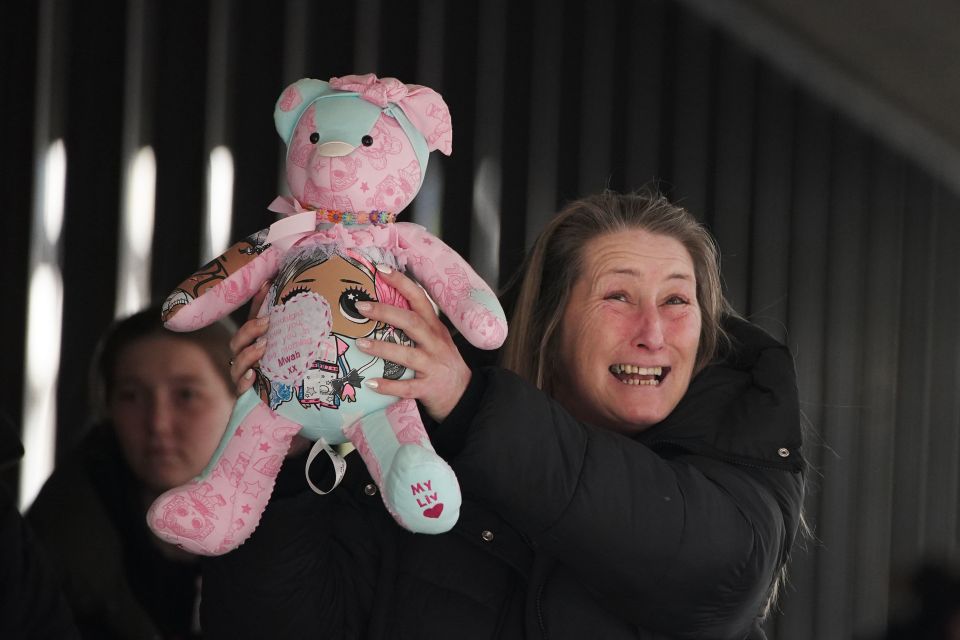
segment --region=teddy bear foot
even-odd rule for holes
[[[276,478],[294,435],[300,430],[300,426],[274,413],[250,390],[239,398],[220,444],[212,460],[199,476],[186,484],[167,491],[154,501],[147,514],[148,525],[160,539],[197,555],[221,555],[239,546],[253,533],[272,493]]]
[[[388,508],[401,525],[415,533],[438,534],[451,530],[458,519],[461,502],[461,493],[455,474],[448,464],[436,453],[419,445],[407,444],[399,448],[384,479],[384,500]]]

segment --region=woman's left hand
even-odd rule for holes
[[[419,400],[431,418],[439,422],[444,420],[460,400],[471,378],[471,371],[462,358],[448,330],[438,317],[431,302],[421,287],[402,273],[378,266],[377,278],[382,278],[409,302],[409,310],[378,302],[359,302],[356,307],[367,317],[401,329],[417,346],[411,347],[388,342],[361,338],[355,342],[362,352],[405,366],[415,372],[415,378],[405,380],[373,379],[364,380],[363,385],[383,394]]]

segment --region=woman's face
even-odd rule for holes
[[[199,474],[213,454],[229,420],[235,398],[203,348],[187,340],[163,335],[151,335],[133,342],[120,353],[115,366],[115,386],[108,399],[109,413],[125,456],[134,473],[151,489],[161,491],[183,484]]]
[[[560,323],[560,367],[553,395],[576,417],[585,422],[625,433],[637,433],[663,420],[675,408],[688,388],[697,355],[702,318],[697,300],[694,265],[686,248],[676,239],[636,229],[599,236],[583,246],[584,265],[579,279],[575,282]]]

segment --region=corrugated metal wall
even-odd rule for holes
[[[0,190],[5,231],[1,331],[8,339],[0,381],[6,391],[2,409],[19,422],[22,414],[26,288],[39,150],[60,136],[68,149],[65,215],[60,251],[64,282],[64,321],[57,407],[60,452],[75,442],[84,422],[86,369],[98,333],[114,317],[122,179],[131,150],[150,143],[157,154],[157,195],[151,294],[160,298],[200,262],[207,154],[216,145],[227,145],[234,157],[234,238],[270,224],[265,206],[277,193],[281,149],[271,119],[273,102],[287,83],[304,75],[322,78],[367,70],[431,86],[445,95],[454,119],[454,156],[431,160],[432,186],[411,215],[434,228],[496,285],[517,267],[525,247],[562,201],[605,187],[628,190],[653,181],[709,224],[720,240],[728,293],[737,308],[790,344],[796,354],[803,407],[811,432],[806,454],[815,466],[807,509],[816,537],[794,561],[791,585],[769,627],[772,639],[848,638],[877,631],[903,600],[904,576],[925,558],[944,563],[958,561],[958,462],[960,455],[958,368],[960,201],[957,194],[688,9],[669,0],[387,2],[363,0],[354,3],[151,0],[84,2],[4,2],[0,10]]]

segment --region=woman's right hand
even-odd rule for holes
[[[269,326],[269,317],[256,318],[256,316],[269,289],[269,285],[264,285],[251,300],[249,318],[238,330],[231,339],[229,344],[232,355],[230,374],[236,388],[237,396],[241,395],[253,386],[255,379],[255,373],[253,369],[257,365],[264,354],[266,347],[266,340],[265,335]]]

